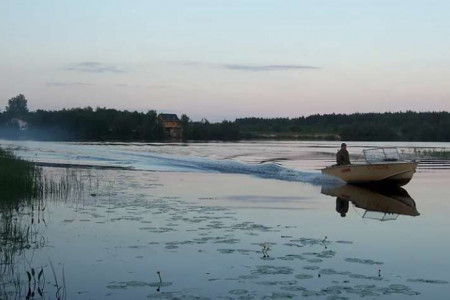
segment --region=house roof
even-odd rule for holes
[[[177,115],[175,114],[165,114],[161,113],[160,115],[159,113],[159,118],[164,121],[179,121],[179,119]]]

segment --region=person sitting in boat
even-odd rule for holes
[[[341,149],[337,152],[336,157],[337,166],[338,165],[350,165],[351,163],[349,158],[349,154],[346,148],[346,143],[342,143],[341,145]]]

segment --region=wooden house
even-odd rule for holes
[[[159,121],[162,125],[168,136],[172,138],[181,138],[182,136],[182,127],[181,122],[177,115],[175,114],[164,114],[162,113],[158,115],[158,119]]]

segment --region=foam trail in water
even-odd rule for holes
[[[274,179],[286,181],[304,182],[316,185],[333,185],[341,183],[336,179],[328,177],[316,172],[304,172],[283,167],[272,162],[268,162],[260,164],[250,164],[234,161],[229,159],[217,160],[193,156],[179,156],[132,150],[126,150],[95,145],[89,145],[55,144],[39,143],[35,144],[31,143],[19,148],[15,152],[24,158],[48,164],[57,164],[61,163],[87,165],[106,167],[119,167],[132,168],[138,170],[164,171],[187,172],[216,172],[232,174],[241,174],[254,176],[262,178]]]
[[[333,178],[325,176],[319,173],[311,172],[306,172],[289,169],[273,163],[255,164],[247,164],[230,160],[215,160],[193,157],[173,157],[158,155],[143,155],[139,154],[136,156],[142,156],[141,159],[149,161],[150,165],[137,167],[147,169],[151,168],[153,164],[163,165],[172,170],[185,171],[215,172],[233,174],[239,174],[250,175],[264,178],[281,180],[285,181],[304,182],[316,185],[333,184],[339,183]]]

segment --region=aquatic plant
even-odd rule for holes
[[[428,149],[414,148],[414,155],[419,158],[433,158],[450,159],[450,150],[447,148],[434,148]]]
[[[11,202],[24,198],[29,199],[36,196],[39,192],[41,187],[40,181],[41,175],[41,169],[31,162],[16,157],[11,151],[0,148],[0,204]]]
[[[52,200],[61,201],[69,198],[75,201],[84,197],[88,191],[94,191],[98,195],[99,183],[97,178],[93,176],[90,171],[74,168],[43,168],[31,162],[16,157],[11,151],[0,148],[0,202],[0,299],[32,299],[36,297],[43,298],[45,279],[43,267],[37,275],[33,267],[19,275],[16,270],[24,252],[28,249],[37,249],[42,247],[47,243],[41,231],[39,226],[46,225],[44,214],[48,201]],[[56,288],[55,299],[66,299],[64,268],[62,272],[62,283],[58,280],[53,266],[50,262]]]
[[[159,271],[157,271],[158,277],[159,277],[159,281],[157,289],[157,292],[159,292],[162,284],[161,272]]]
[[[327,249],[327,245],[328,241],[327,240],[327,236],[325,236],[325,237],[322,241],[323,246],[324,244],[325,249]]]
[[[45,197],[60,198],[74,197],[78,198],[82,196],[87,187],[90,190],[99,189],[99,180],[92,175],[89,170],[81,173],[80,169],[74,168],[65,168],[63,172],[58,171],[56,172],[45,171],[33,162],[22,159],[14,155],[11,151],[0,148],[0,184],[0,205],[6,205],[17,204],[18,201],[27,201],[47,198]]]
[[[262,251],[261,251],[263,255],[263,258],[267,258],[270,257],[268,253],[269,250],[270,252],[270,248],[269,246],[264,244],[263,247]]]
[[[37,280],[36,277],[36,273],[34,268],[31,268],[31,271],[26,271],[27,276],[28,280],[28,289],[26,297],[26,299],[31,299],[35,297],[36,293],[36,286],[37,288],[37,292],[40,297],[43,297],[44,290],[45,284],[45,280],[44,271],[42,267],[41,270],[37,275]],[[33,284],[30,283],[33,281]]]
[[[58,283],[58,279],[56,273],[56,272],[52,263],[50,259],[49,261],[50,265],[54,279],[56,291],[55,296],[57,300],[67,299],[65,276],[64,267],[63,265],[62,272],[62,284],[60,284]]]

